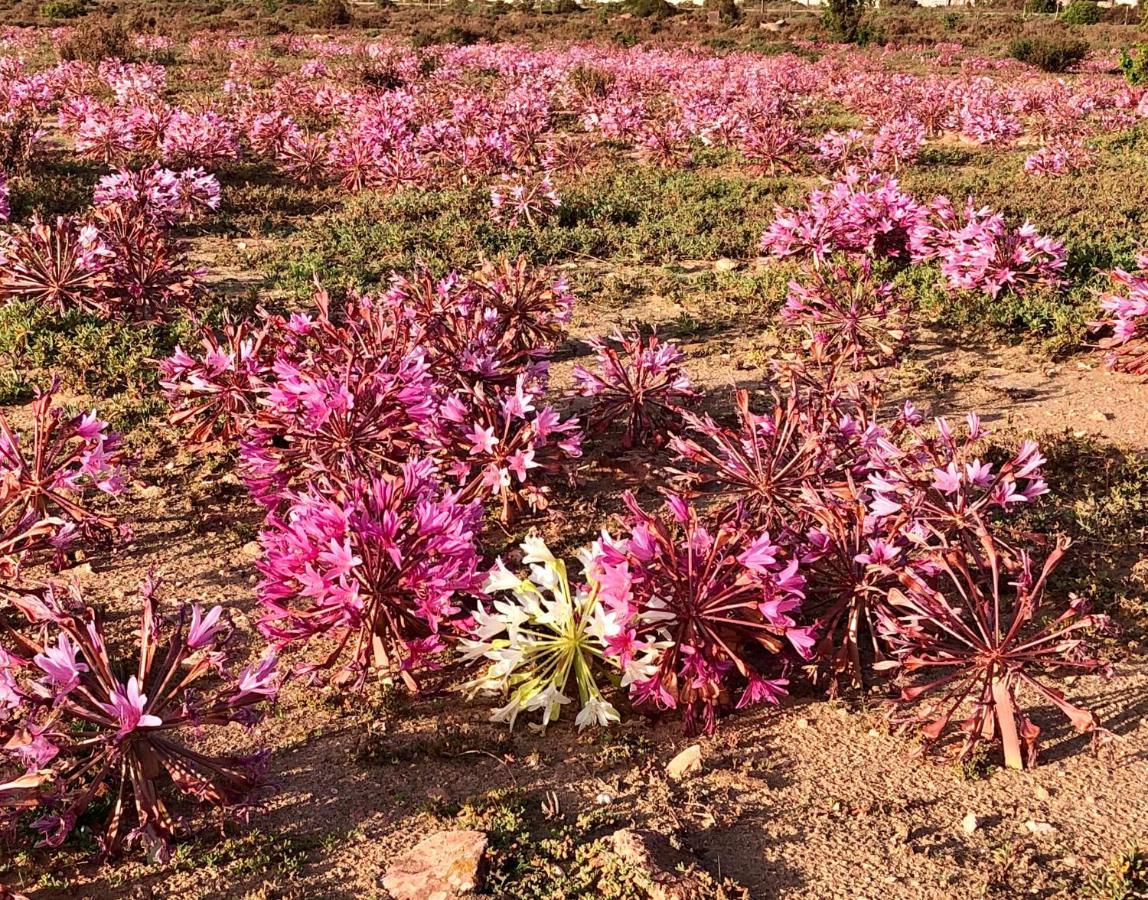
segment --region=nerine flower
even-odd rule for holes
[[[612,336],[613,346],[606,339],[596,338],[589,342],[596,355],[596,367],[590,370],[578,364],[573,371],[574,381],[581,396],[593,398],[595,402],[590,415],[590,426],[599,433],[615,423],[624,423],[623,446],[627,448],[644,444],[650,441],[663,442],[669,429],[678,419],[681,408],[697,396],[683,365],[684,356],[674,342],[660,342],[655,334],[644,339],[636,329],[627,334],[616,328]]]
[[[442,632],[459,611],[456,594],[476,590],[481,581],[477,573],[476,531],[482,514],[480,504],[462,505],[454,494],[443,493],[430,460],[414,460],[402,465],[399,471],[349,482],[337,490],[313,485],[287,496],[283,512],[272,514],[259,538],[264,555],[257,565],[263,576],[258,593],[264,610],[259,629],[278,646],[327,636],[335,647],[309,667],[315,670],[339,666],[341,675],[362,686],[371,670],[400,675],[413,690],[416,684],[410,672],[443,648]]]
[[[38,639],[10,629],[0,650],[0,755],[0,764],[24,773],[0,786],[0,821],[30,812],[46,846],[59,847],[85,816],[107,855],[115,855],[136,839],[163,859],[178,831],[177,821],[168,809],[167,798],[173,791],[215,806],[238,806],[261,784],[265,756],[214,756],[186,744],[187,736],[232,723],[254,725],[278,688],[275,657],[268,653],[256,666],[261,674],[255,686],[246,673],[237,684],[226,676],[228,630],[217,627],[219,607],[204,616],[198,608],[192,610],[192,629],[187,631],[187,608],[175,620],[161,616],[156,583],[142,587],[138,659],[118,661],[110,654],[102,620],[73,587],[67,593],[51,587],[10,595],[7,601],[37,627]],[[124,682],[115,673],[126,669],[132,672]],[[108,797],[109,804],[94,804],[98,797]]]
[[[1037,572],[1027,552],[1012,567],[986,529],[978,528],[971,542],[943,549],[932,558],[939,575],[932,579],[909,567],[899,573],[901,588],[889,590],[887,605],[879,613],[882,636],[894,657],[881,667],[902,676],[901,706],[893,711],[893,721],[903,728],[919,728],[926,748],[943,740],[954,717],[968,712],[968,718],[959,722],[958,757],[966,760],[983,740],[1000,742],[1007,767],[1017,768],[1034,765],[1040,728],[1024,713],[1019,701],[1021,691],[1040,697],[1058,707],[1078,731],[1099,733],[1097,716],[1068,702],[1061,692],[1037,678],[1042,672],[1103,673],[1107,668],[1090,646],[1089,636],[1108,627],[1105,617],[1088,614],[1085,600],[1073,597],[1062,609],[1044,611],[1048,579],[1068,548],[1068,541],[1060,541]]]
[[[687,502],[671,495],[665,519],[647,514],[628,493],[625,498],[633,524],[625,540],[603,540],[597,562],[602,571],[616,573],[624,567],[629,577],[628,591],[615,591],[606,604],[622,627],[610,643],[634,702],[662,709],[681,708],[687,732],[713,732],[718,708],[739,687],[738,707],[764,701],[775,703],[785,694],[786,678],[764,670],[762,661],[790,653],[796,658],[807,658],[813,649],[812,631],[799,625],[795,617],[804,597],[804,583],[795,560],[765,532],[752,531],[732,522],[707,527]]]
[[[5,555],[29,553],[50,548],[62,553],[69,543],[83,535],[89,538],[110,534],[116,525],[114,517],[90,509],[90,499],[101,493],[114,496],[122,491],[126,482],[119,437],[92,413],[67,416],[53,402],[58,387],[56,383],[37,397],[32,406],[33,428],[27,444],[4,416],[0,414],[0,524],[0,553]]]
[[[492,713],[492,720],[506,722],[512,729],[520,712],[540,712],[543,727],[560,716],[562,706],[571,702],[575,692],[581,708],[574,722],[580,730],[591,725],[607,725],[620,720],[617,711],[602,695],[598,683],[606,658],[609,640],[620,631],[619,624],[607,610],[604,595],[615,587],[596,578],[590,551],[583,552],[586,583],[571,585],[564,562],[554,557],[541,539],[531,538],[522,544],[523,563],[530,567],[528,578],[520,578],[508,570],[499,558],[489,573],[482,591],[490,598],[490,608],[482,601],[472,616],[474,622],[470,635],[459,642],[465,659],[486,661],[485,671],[468,685],[470,692],[509,696],[509,703]]]
[[[1119,267],[1109,274],[1112,289],[1100,297],[1099,303],[1104,316],[1090,325],[1096,330],[1108,332],[1099,340],[1099,345],[1107,351],[1107,362],[1112,368],[1136,374],[1148,373],[1148,252],[1142,251],[1138,256],[1135,270],[1130,272]]]
[[[811,267],[790,283],[785,305],[780,312],[781,321],[787,325],[801,328],[805,335],[802,345],[816,363],[839,362],[856,370],[866,366],[880,366],[895,360],[907,338],[908,306],[899,297],[890,283],[874,283],[870,259],[866,258],[857,266],[838,265],[824,271]]]
[[[581,432],[576,419],[562,420],[552,407],[541,405],[538,391],[528,388],[525,377],[520,376],[512,389],[484,389],[481,385],[452,393],[440,407],[436,455],[445,461],[447,472],[458,485],[461,497],[467,500],[479,498],[495,500],[500,504],[502,521],[508,521],[513,512],[527,506],[534,510],[545,509],[549,504],[550,486],[543,480],[565,474],[570,481],[569,461],[581,457]]]

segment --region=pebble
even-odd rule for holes
[[[1035,836],[1045,836],[1050,835],[1056,830],[1051,824],[1044,822],[1038,822],[1030,819],[1025,824],[1026,829]]]
[[[668,777],[676,781],[681,780],[702,770],[701,746],[695,744],[686,748],[675,756],[666,766],[666,773]]]

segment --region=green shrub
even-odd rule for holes
[[[57,373],[68,387],[104,398],[127,392],[139,395],[154,389],[156,378],[155,360],[169,355],[177,342],[189,343],[191,330],[183,319],[169,325],[147,325],[116,323],[76,310],[62,317],[31,302],[17,301],[0,307],[0,356],[11,369],[0,368],[0,381],[19,383],[15,378],[17,372],[25,379],[29,372]]]
[[[658,20],[667,18],[679,13],[678,9],[666,0],[623,0],[619,7],[620,11],[638,18],[648,18]]]
[[[1031,14],[1053,14],[1057,13],[1059,8],[1057,0],[1027,0],[1024,7],[1025,12]]]
[[[742,19],[743,15],[735,0],[705,0],[704,9],[710,12],[716,12],[720,21],[722,24],[731,25],[738,23]]]
[[[1148,81],[1148,45],[1140,45],[1130,50],[1126,49],[1121,51],[1120,67],[1127,80],[1134,85],[1139,85]]]
[[[849,43],[857,43],[863,35],[862,21],[867,3],[866,0],[828,0],[822,19],[824,25],[838,40]]]
[[[342,210],[310,218],[295,240],[285,243],[268,262],[276,287],[302,300],[310,295],[316,274],[327,288],[376,286],[385,282],[392,270],[408,271],[417,265],[427,265],[440,275],[455,267],[469,269],[483,257],[524,254],[535,263],[551,263],[586,256],[630,262],[663,262],[686,259],[743,258],[753,255],[761,233],[772,219],[775,204],[795,201],[803,187],[790,179],[764,179],[699,172],[628,168],[596,173],[563,188],[562,205],[552,220],[538,228],[502,226],[490,220],[489,191],[479,186],[440,191],[408,190],[388,195],[364,194],[349,201]]]
[[[486,36],[479,32],[457,25],[453,24],[432,32],[416,32],[411,39],[412,48],[421,49],[438,45],[448,45],[467,46],[476,44]]]
[[[1015,40],[1010,46],[1010,55],[1019,61],[1034,66],[1051,73],[1061,73],[1085,57],[1089,49],[1087,42],[1074,39],[1057,37],[1028,37]]]
[[[88,9],[87,0],[48,0],[40,6],[39,12],[42,17],[54,21],[74,19],[84,15]]]
[[[1141,900],[1148,895],[1148,854],[1133,844],[1109,861],[1089,885],[1087,896],[1102,900]]]
[[[1065,9],[1061,19],[1066,23],[1072,25],[1091,25],[1096,24],[1102,19],[1102,12],[1097,3],[1092,0],[1074,0]]]
[[[308,15],[308,23],[311,27],[320,28],[330,28],[347,25],[352,21],[350,11],[344,0],[316,0]]]

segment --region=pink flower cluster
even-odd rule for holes
[[[1060,284],[1067,259],[1063,244],[1040,234],[1028,221],[1016,229],[1009,228],[1002,216],[985,207],[978,209],[969,200],[962,222],[945,198],[939,198],[933,205],[934,224],[924,229],[923,247],[918,251],[919,258],[937,258],[942,272],[952,289],[977,291],[996,298],[1005,289],[1021,296],[1031,288],[1045,286],[1055,287]]]
[[[99,207],[118,205],[137,211],[151,220],[166,226],[192,221],[205,212],[218,210],[220,202],[220,188],[218,180],[201,169],[188,169],[178,173],[155,164],[139,171],[121,170],[101,178],[93,195],[93,205]]]
[[[665,518],[646,513],[628,493],[625,498],[630,514],[630,533],[624,540],[602,540],[594,564],[608,588],[606,602],[620,627],[607,646],[624,671],[623,681],[636,705],[681,709],[687,733],[713,732],[719,703],[735,680],[741,685],[737,708],[763,702],[777,703],[789,683],[782,673],[768,673],[757,659],[762,650],[778,658],[808,659],[813,645],[812,628],[799,627],[795,617],[804,597],[804,582],[797,563],[765,533],[731,521],[709,526],[686,500],[670,495]]]
[[[600,434],[616,422],[625,422],[622,445],[625,450],[652,442],[664,443],[671,428],[677,424],[680,410],[698,396],[683,365],[684,355],[674,342],[660,342],[655,333],[644,339],[636,328],[626,334],[617,328],[610,339],[592,339],[589,344],[596,356],[596,365],[592,370],[578,364],[572,372],[579,395],[595,400],[589,417],[592,430]]]
[[[425,273],[396,278],[385,295],[351,298],[338,325],[328,316],[328,298],[320,293],[318,316],[266,317],[261,325],[231,326],[222,336],[209,332],[197,357],[181,349],[161,364],[161,378],[178,422],[189,424],[196,442],[239,439],[241,469],[252,494],[270,509],[278,506],[284,493],[321,476],[335,485],[396,467],[413,454],[431,457],[465,498],[497,499],[504,519],[523,507],[544,509],[550,490],[538,478],[563,472],[565,462],[581,455],[577,420],[562,420],[551,406],[538,402],[546,382],[547,360],[570,317],[571,297],[564,283],[519,261],[487,265],[466,278],[454,275],[437,282]]]
[[[263,535],[262,631],[278,645],[324,636],[336,639],[336,648],[316,668],[339,666],[340,676],[361,685],[370,669],[398,670],[413,687],[412,672],[443,649],[442,636],[460,612],[455,596],[478,590],[476,536],[485,503],[496,503],[504,520],[524,508],[540,511],[548,505],[553,477],[570,478],[569,463],[581,455],[581,429],[542,401],[550,356],[570,316],[571,297],[564,283],[519,261],[487,264],[473,274],[436,280],[425,272],[395,278],[385,294],[350,297],[335,319],[330,297],[319,291],[316,315],[272,316],[205,334],[200,354],[179,350],[161,365],[161,379],[179,421],[195,442],[238,444],[240,474],[269,517]]]
[[[121,660],[112,655],[102,619],[75,589],[46,588],[12,593],[5,599],[35,627],[36,639],[13,630],[14,652],[0,646],[0,740],[0,782],[0,826],[12,826],[23,813],[36,813],[30,827],[41,833],[45,847],[59,847],[86,817],[93,829],[103,855],[117,855],[126,844],[138,842],[163,859],[179,827],[164,798],[173,791],[213,805],[237,807],[262,783],[265,755],[213,756],[192,748],[187,740],[203,730],[233,724],[254,725],[279,688],[275,656],[269,653],[234,676],[227,673],[227,643],[233,631],[218,605],[206,613],[199,607],[184,608],[175,620],[162,617],[154,583],[148,583],[142,589],[137,659]],[[98,796],[108,796],[108,805],[92,804]],[[122,671],[134,672],[123,681]]]
[[[895,360],[908,336],[907,328],[908,308],[889,283],[874,283],[871,261],[867,256],[858,266],[839,265],[820,269],[812,268],[790,283],[786,301],[780,313],[781,322],[804,331],[803,348],[814,362],[836,361],[848,363],[855,369],[884,365]]]
[[[412,689],[416,686],[410,670],[426,665],[432,656],[445,648],[441,632],[460,611],[455,598],[459,592],[475,592],[482,583],[477,571],[476,531],[482,515],[479,503],[462,504],[455,494],[444,491],[431,460],[412,460],[399,467],[398,472],[354,481],[333,492],[321,481],[286,497],[282,511],[271,515],[259,539],[265,554],[258,565],[263,577],[258,591],[264,610],[259,629],[278,646],[320,635],[335,640],[334,648],[315,667],[328,668],[340,662],[340,678],[362,685],[370,671],[399,671]]]
[[[1110,273],[1111,291],[1102,295],[1099,302],[1103,316],[1092,324],[1094,329],[1104,333],[1099,342],[1101,347],[1107,351],[1107,361],[1112,368],[1136,374],[1148,373],[1148,252],[1141,251],[1137,257],[1135,270],[1130,272],[1119,267]]]
[[[938,197],[927,207],[902,191],[895,179],[871,175],[865,180],[854,169],[824,190],[812,190],[804,208],[779,208],[775,219],[760,239],[762,251],[778,258],[806,259],[819,266],[834,252],[900,262],[937,260],[951,290],[976,291],[995,297],[1006,290],[1021,294],[1034,287],[1060,285],[1067,258],[1063,244],[1041,234],[1027,221],[1015,229],[1009,227],[1002,216],[986,208],[976,208],[970,199],[961,220],[948,198]]]
[[[400,45],[308,38],[220,42],[200,35],[187,45],[192,57],[228,63],[221,95],[193,105],[179,106],[168,90],[165,67],[155,62],[60,62],[38,70],[12,57],[0,58],[0,122],[19,122],[25,158],[37,152],[43,117],[54,112],[77,153],[112,165],[134,160],[212,169],[248,159],[263,162],[304,183],[335,182],[350,190],[484,183],[492,186],[496,217],[530,223],[553,208],[561,174],[582,167],[608,142],[655,166],[677,167],[689,162],[700,144],[736,149],[748,167],[765,172],[796,171],[818,161],[894,172],[914,161],[928,141],[949,133],[973,145],[1010,147],[1021,138],[1116,133],[1134,127],[1142,93],[1113,77],[1089,74],[1068,84],[997,60],[963,58],[960,70],[920,74],[891,70],[887,59],[838,47],[814,62],[789,54],[767,59],[750,53],[716,56],[650,48],[611,49],[587,46],[535,49],[513,45],[437,48],[433,55]],[[829,101],[839,103],[862,120],[854,141],[865,149],[846,162],[834,146],[839,136],[811,131],[807,112]],[[928,51],[950,65],[960,52],[940,44]]]
[[[1026,157],[1023,167],[1026,173],[1037,176],[1055,177],[1073,172],[1087,165],[1090,159],[1090,155],[1082,140],[1076,139],[1057,142],[1049,146],[1043,147]]]
[[[896,179],[877,175],[864,176],[854,169],[824,190],[816,189],[811,192],[803,208],[778,208],[775,219],[762,236],[761,248],[766,254],[779,258],[807,258],[818,264],[834,253],[867,255],[877,259],[909,260],[914,250],[914,237],[928,216],[928,209],[901,189]]]
[[[159,321],[193,298],[197,289],[196,274],[187,268],[184,247],[171,233],[172,226],[193,216],[199,209],[218,206],[218,185],[214,178],[196,170],[179,174],[153,167],[138,173],[120,172],[103,179],[96,191],[96,203],[86,216],[58,216],[54,224],[34,220],[28,227],[15,227],[0,236],[0,302],[26,300],[62,315],[76,309],[126,321]]]
[[[38,396],[32,406],[32,429],[29,441],[24,441],[5,416],[0,413],[0,558],[4,571],[13,572],[24,560],[49,550],[57,561],[65,560],[68,549],[82,537],[91,539],[115,534],[116,519],[91,507],[92,499],[100,494],[115,496],[123,491],[126,481],[119,436],[93,413],[68,416],[53,403],[57,388],[56,384]]]

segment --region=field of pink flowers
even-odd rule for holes
[[[422,838],[461,827],[486,833],[481,887],[489,896],[1135,897],[1148,880],[1148,727],[1144,726],[1148,608],[1148,245],[1142,246],[1148,91],[1120,75],[1116,51],[1095,51],[1062,76],[953,42],[860,48],[794,39],[780,54],[604,44],[410,44],[360,35],[137,34],[119,57],[75,58],[72,29],[0,28],[0,896],[400,897],[387,874]],[[617,852],[622,830],[665,835],[681,866],[656,870]]]

